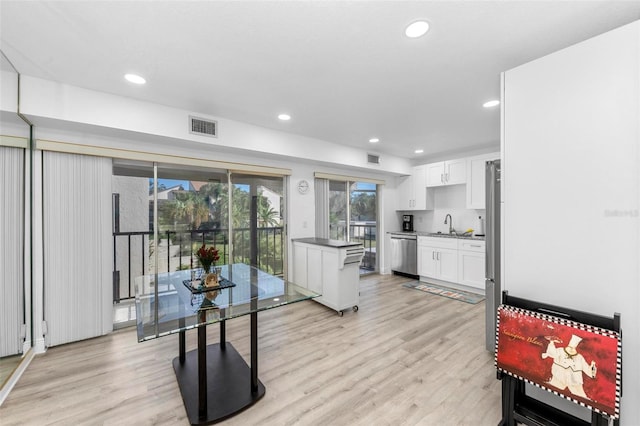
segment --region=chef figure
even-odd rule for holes
[[[584,357],[576,351],[576,347],[583,339],[573,334],[567,346],[563,348],[557,348],[554,343],[562,341],[555,337],[546,337],[549,341],[546,352],[542,354],[543,360],[550,356],[554,361],[551,368],[552,378],[548,383],[553,386],[561,390],[568,388],[571,393],[577,396],[584,398],[589,399],[585,393],[583,387],[583,373],[591,378],[595,378],[597,371],[595,361],[588,364]]]

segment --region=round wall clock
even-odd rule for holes
[[[306,180],[303,180],[299,181],[297,188],[300,194],[306,194],[309,190],[309,184]]]

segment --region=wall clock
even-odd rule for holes
[[[298,184],[297,188],[300,194],[306,194],[309,190],[309,183],[305,180],[300,180]]]

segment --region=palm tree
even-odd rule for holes
[[[258,197],[257,212],[257,216],[258,226],[264,227],[275,226],[280,225],[280,220],[278,212],[274,209],[270,205],[267,198],[263,196]]]

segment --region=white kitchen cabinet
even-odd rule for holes
[[[458,283],[468,286],[484,290],[485,286],[485,241],[477,240],[470,240],[458,239]]]
[[[461,184],[466,183],[466,158],[460,159],[428,164],[426,166],[426,186],[431,187]]]
[[[398,178],[398,199],[397,210],[412,210],[413,190],[413,178],[412,174],[407,176],[402,176]]]
[[[420,277],[430,278],[484,290],[485,268],[485,241],[476,239],[436,237],[426,237],[418,236],[418,273]]]
[[[445,162],[446,185],[462,184],[466,184],[466,158],[462,158],[464,159],[459,159]]]
[[[428,277],[435,277],[438,273],[438,262],[436,257],[437,249],[433,247],[428,246],[424,246],[419,244],[417,248],[418,260],[417,267],[418,275]]]
[[[340,313],[348,307],[358,311],[359,291],[359,265],[364,254],[364,249],[361,243],[352,243],[334,240],[314,238],[303,238],[293,240],[293,256],[294,260],[293,283],[306,288],[322,295],[312,300],[334,309]]]
[[[440,162],[436,163],[426,164],[426,187],[444,186],[444,162]]]
[[[500,158],[500,153],[493,153],[472,157],[467,160],[466,203],[466,207],[469,209],[485,209],[485,188],[486,184],[485,177],[485,166],[487,161],[496,160]]]
[[[322,294],[323,292],[323,253],[320,247],[308,246],[307,249],[307,275],[306,279],[307,283],[307,288],[312,291]]]
[[[437,255],[440,269],[439,274],[439,279],[446,281],[454,282],[458,282],[458,251],[453,249],[449,249],[439,248]]]
[[[433,198],[427,196],[425,171],[426,173],[426,165],[414,167],[411,175],[401,177],[399,183],[398,191],[399,195],[399,202],[397,210],[424,210],[433,209]]]
[[[453,282],[457,282],[458,270],[458,262],[457,239],[453,238],[429,237],[422,237],[418,236],[418,275],[430,278]]]

